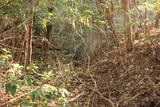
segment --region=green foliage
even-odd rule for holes
[[[8,61],[13,57],[9,54],[10,52],[5,49],[1,48],[0,49],[0,54],[1,52],[0,59],[0,67],[4,67],[8,66]]]
[[[44,84],[43,81],[50,80],[51,78],[53,79],[54,74],[53,70],[50,65],[45,69],[39,69],[39,67],[34,64],[33,64],[27,68],[27,72],[25,71],[23,66],[17,63],[13,63],[12,65],[11,62],[8,70],[7,69],[8,74],[7,75],[3,81],[3,83],[5,87],[5,91],[7,94],[11,94],[13,96],[18,95],[24,91],[30,92],[31,93],[25,96],[26,98],[19,104],[23,107],[26,107],[31,106],[36,107],[40,105],[43,107],[47,107],[48,103],[52,100],[54,100],[57,102],[54,106],[65,104],[67,96],[70,95],[69,91],[66,90],[68,89],[62,88],[58,88],[48,84]],[[3,55],[2,61],[6,61],[10,59],[12,58],[7,56]],[[38,70],[44,70],[43,72],[39,72]],[[34,84],[36,82],[40,85],[34,85]],[[9,56],[10,56],[10,54],[6,54]],[[38,79],[37,76],[40,76]],[[40,79],[41,79],[41,81],[37,80]],[[31,72],[32,74],[29,73]],[[36,88],[31,88],[34,87]]]
[[[13,97],[16,93],[16,85],[12,83],[8,83],[6,84],[5,85],[5,90],[7,94],[10,93]]]
[[[33,81],[31,80],[33,79],[28,76],[25,76],[24,78],[26,85],[31,85]]]
[[[38,12],[41,12],[36,14],[39,16],[40,22],[43,28],[45,28],[48,22],[56,24],[57,27],[57,24],[61,24],[65,22],[66,24],[66,22],[72,25],[74,29],[78,29],[80,27],[77,25],[82,24],[84,24],[86,26],[90,26],[91,18],[94,14],[96,11],[96,9],[93,3],[94,2],[88,1],[83,3],[82,4],[80,0],[60,0],[52,2],[47,2],[44,4],[43,5],[40,1],[38,6],[41,7],[42,5],[46,7],[43,9],[39,8]],[[45,9],[49,7],[47,6],[50,5],[50,7],[54,10],[51,12],[46,12],[49,10]],[[40,14],[43,13],[43,15]]]
[[[44,107],[46,107],[48,103],[49,102],[54,99],[60,99],[57,101],[60,101],[56,104],[59,105],[60,103],[60,105],[64,102],[65,102],[66,95],[69,95],[69,93],[66,89],[62,88],[59,89],[50,85],[46,84],[43,85],[32,92],[31,95],[27,96],[26,100],[22,102],[21,103],[22,106],[32,105],[36,106],[40,105]]]

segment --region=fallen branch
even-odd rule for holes
[[[27,93],[26,93],[19,96],[8,101],[4,103],[0,104],[0,107],[2,107],[10,103],[12,103],[17,100],[31,93],[31,92]]]
[[[21,98],[32,93],[34,91],[38,89],[39,87],[27,93],[21,95],[10,100],[4,103],[0,104],[0,107],[2,107],[10,103],[12,103]]]
[[[11,39],[20,38],[15,36],[13,37],[8,37],[1,40],[0,39],[0,43]]]
[[[115,105],[112,100],[109,99],[105,97],[97,90],[96,91],[100,96],[102,98],[110,103],[112,107],[115,107]]]
[[[22,50],[15,47],[10,46],[0,43],[0,47],[11,49],[13,49],[18,51]]]

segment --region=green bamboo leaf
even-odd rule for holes
[[[10,92],[13,97],[16,93],[16,85],[12,84],[10,87]]]
[[[8,94],[10,90],[11,86],[11,83],[7,83],[6,85],[5,83],[5,92]]]
[[[46,104],[42,104],[42,107],[47,107],[47,105]]]
[[[32,101],[35,101],[36,97],[35,94],[35,90],[34,93],[33,91],[31,95]]]
[[[38,107],[38,105],[37,104],[33,104],[33,107]]]
[[[32,83],[32,82],[31,78],[27,77],[25,77],[25,82],[27,85],[31,85]]]

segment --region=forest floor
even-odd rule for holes
[[[133,51],[126,54],[120,55],[118,51],[114,51],[107,53],[105,53],[104,57],[101,58],[94,61],[90,65],[82,67],[83,66],[80,67],[78,72],[76,78],[71,84],[74,84],[76,88],[77,87],[80,92],[83,92],[83,94],[78,100],[80,105],[85,102],[89,102],[89,107],[145,107],[160,107],[160,35],[159,31],[152,30],[150,38],[151,42],[143,42],[144,37],[140,38],[139,37],[138,43],[140,44],[135,45],[135,47]]]
[[[70,91],[75,93],[74,97],[72,97],[71,101],[77,101],[78,107],[87,107],[82,105],[88,104],[88,107],[160,107],[160,33],[152,34],[153,35],[157,35],[152,37],[153,41],[148,44],[148,42],[144,42],[141,38],[142,42],[137,42],[140,44],[136,44],[133,51],[125,54],[121,54],[117,51],[113,51],[108,53],[105,53],[103,57],[92,61],[92,63],[88,64],[81,65],[77,67],[73,67],[72,70],[74,73],[70,79],[65,87]],[[9,95],[5,94],[3,89],[0,85],[0,107],[2,107],[1,104],[9,103],[15,100],[22,99],[21,95],[29,94],[27,92],[21,93],[13,97]],[[5,69],[1,71],[0,77],[4,78],[5,73]],[[55,65],[58,63],[60,66],[60,62],[57,61]],[[64,68],[56,68],[62,70]],[[57,77],[58,79],[63,77]],[[65,80],[65,75],[63,79]],[[52,63],[54,62],[49,62]]]
[[[78,81],[72,84],[80,84],[82,85],[80,86],[84,88],[79,88],[80,91],[85,93],[79,100],[83,102],[87,100],[91,104],[90,107],[109,107],[110,104],[111,106],[112,107],[160,107],[160,45],[157,47],[155,47],[149,50],[144,48],[144,47],[139,48],[136,52],[126,54],[122,56],[117,55],[113,57],[109,55],[107,58],[103,58],[92,65],[88,68],[86,67],[82,68],[81,73],[80,71],[77,77],[78,77]]]

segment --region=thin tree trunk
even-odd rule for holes
[[[124,21],[125,25],[125,29],[126,41],[126,46],[125,46],[127,50],[132,50],[132,46],[133,48],[132,43],[132,28],[130,24],[131,24],[131,18],[129,14],[128,15],[129,7],[130,0],[122,0],[122,3],[125,15],[124,14],[125,18]]]
[[[44,45],[44,49],[47,50],[48,50],[50,45],[48,44],[52,42],[52,30],[53,26],[49,21],[46,26],[46,29],[45,36],[47,40]],[[53,8],[52,7],[48,7],[48,12],[52,12],[53,10]]]
[[[147,9],[145,7],[144,20],[144,32],[146,39],[146,41],[149,37],[149,32],[147,24]]]
[[[25,43],[25,55],[24,64],[25,68],[31,64],[32,54],[32,35],[33,21],[35,7],[34,6],[34,1],[32,1],[31,5],[32,3],[32,8],[29,13],[31,14],[31,17],[27,24],[28,24],[26,28],[26,32],[25,39],[26,40]]]
[[[155,27],[158,28],[159,26],[160,15],[160,11],[158,11],[157,13],[156,11],[155,22]]]

